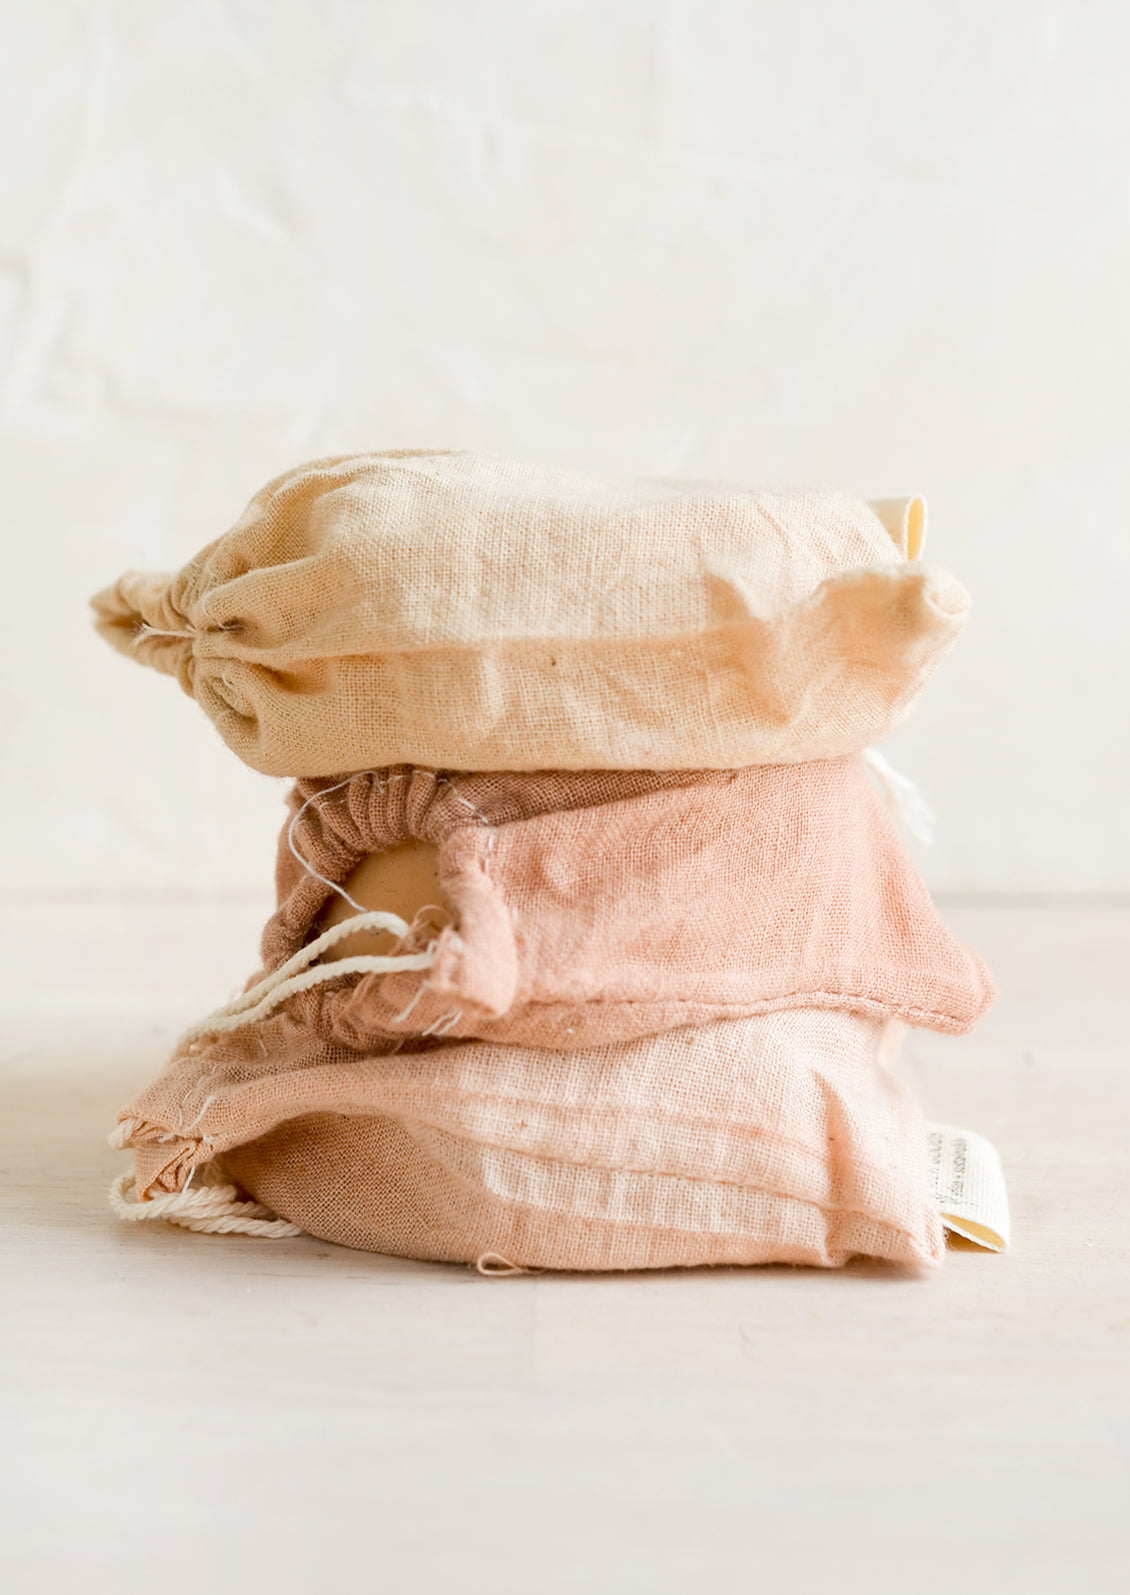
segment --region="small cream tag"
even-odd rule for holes
[[[947,1229],[984,1248],[998,1252],[1007,1250],[1010,1236],[1007,1192],[999,1154],[989,1141],[974,1132],[949,1125],[930,1123],[927,1127],[931,1191]]]

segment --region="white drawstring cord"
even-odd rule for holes
[[[110,1205],[119,1219],[129,1222],[164,1221],[201,1233],[224,1234],[242,1234],[263,1238],[289,1238],[305,1233],[300,1227],[279,1217],[262,1204],[241,1195],[234,1184],[218,1182],[223,1178],[213,1164],[193,1171],[182,1190],[141,1201],[137,1199],[134,1173],[123,1174],[114,1181],[109,1192]],[[189,1189],[189,1183],[198,1171],[205,1182],[195,1189]]]
[[[933,844],[936,815],[924,798],[917,784],[897,770],[875,749],[870,747],[863,750],[861,757],[875,775],[882,789],[886,805],[892,814],[899,819],[909,833],[926,845]]]
[[[337,942],[362,930],[389,930],[402,939],[410,933],[410,926],[397,915],[385,912],[367,912],[344,921],[301,949],[293,957],[254,986],[183,1033],[178,1048],[206,1036],[229,1032],[259,1019],[295,993],[344,975],[428,969],[435,962],[435,943],[419,954],[362,955],[341,959],[313,970],[308,967]]]

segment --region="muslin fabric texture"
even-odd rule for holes
[[[565,1052],[483,1042],[415,1044],[365,1053],[329,1044],[289,1013],[185,1051],[121,1115],[121,1138],[137,1148],[136,1182],[141,1198],[181,1189],[193,1168],[214,1160],[258,1200],[311,1233],[349,1246],[424,1259],[469,1262],[494,1253],[517,1267],[592,1270],[770,1262],[839,1266],[857,1253],[923,1267],[936,1264],[942,1252],[942,1225],[927,1195],[925,1131],[917,1108],[889,1071],[900,1025],[845,1012],[801,1009],[666,1031],[662,1034]]]
[[[254,498],[236,525],[174,575],[130,572],[94,600],[99,629],[117,648],[179,679],[241,759],[269,775],[317,776],[402,762],[461,769],[714,769],[812,760],[860,750],[901,720],[964,623],[968,597],[952,576],[920,562],[922,506],[893,500],[869,505],[842,492],[752,490],[725,484],[611,481],[475,453],[392,452],[317,461],[277,477]]]
[[[858,758],[847,757],[801,765],[753,767],[729,772],[493,772],[458,776],[406,766],[296,785],[280,839],[277,869],[278,907],[262,936],[264,969],[277,970],[311,939],[331,892],[362,858],[416,837],[437,846],[439,876],[455,918],[436,938],[434,964],[427,970],[344,977],[288,998],[289,1009],[328,1043],[360,1047],[442,1025],[443,1034],[567,1050],[688,1025],[788,1008],[843,1008],[952,1033],[968,1030],[993,997],[989,973],[943,926]]]
[[[432,843],[454,922],[440,933],[427,971],[334,976],[249,1022],[186,1039],[161,1078],[122,1112],[120,1141],[136,1148],[136,1186],[142,1199],[182,1189],[193,1169],[215,1161],[259,1201],[309,1232],[356,1247],[457,1262],[497,1253],[519,1268],[606,1269],[771,1261],[836,1266],[858,1253],[928,1267],[940,1258],[941,1224],[927,1195],[924,1125],[889,1069],[903,1019],[947,1031],[967,1028],[992,994],[986,971],[942,927],[856,757],[723,772],[494,772],[458,775],[406,766],[296,784],[279,843],[276,911],[263,932],[264,971],[278,970],[316,934],[327,900],[360,860],[414,837]]]
[[[900,720],[963,624],[968,599],[952,577],[920,563],[925,512],[919,500],[863,502],[841,493],[750,490],[709,483],[610,482],[476,454],[401,452],[313,462],[270,482],[235,525],[174,577],[131,573],[95,600],[99,628],[118,648],[180,679],[241,759],[267,773],[297,776],[278,849],[277,906],[263,933],[261,970],[238,1001],[187,1033],[161,1077],[122,1112],[116,1144],[134,1147],[139,1199],[182,1191],[197,1168],[215,1169],[294,1225],[342,1244],[425,1259],[583,1270],[777,1262],[838,1266],[857,1253],[925,1267],[940,1260],[943,1230],[928,1194],[924,1124],[890,1069],[903,1023],[964,1032],[992,1000],[988,973],[943,927],[856,754]],[[449,923],[419,918],[389,958],[291,973],[331,948],[319,938],[329,907],[364,860],[414,840],[433,846]]]

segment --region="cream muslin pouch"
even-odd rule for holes
[[[136,1148],[135,1189],[141,1203],[184,1188],[192,1170],[215,1165],[263,1204],[306,1231],[347,1246],[422,1259],[469,1262],[493,1255],[519,1268],[602,1270],[721,1264],[783,1263],[839,1266],[857,1253],[912,1265],[934,1265],[942,1255],[942,1227],[928,1189],[925,1127],[889,1067],[900,1026],[840,1011],[800,1010],[697,1026],[566,1053],[482,1042],[433,1044],[425,1050],[362,1054],[327,1044],[286,1014],[176,1056],[162,1077],[122,1112],[115,1144]]]
[[[838,492],[752,490],[712,484],[604,480],[473,453],[376,453],[315,462],[278,477],[256,496],[235,526],[173,576],[132,572],[94,600],[99,630],[119,649],[178,678],[242,760],[267,774],[316,776],[401,762],[464,769],[712,769],[809,760],[860,750],[900,721],[963,624],[968,599],[953,577],[919,562],[923,513],[920,500],[868,504]]]
[[[732,772],[492,772],[458,776],[407,767],[297,784],[279,842],[276,909],[263,935],[264,974],[210,1028],[235,1029],[282,1005],[328,1042],[366,1049],[379,1039],[434,1033],[566,1050],[726,1018],[785,1008],[839,1007],[948,1032],[968,1030],[992,999],[992,985],[984,967],[943,926],[858,758],[785,766],[756,766]],[[414,838],[432,844],[453,921],[434,937],[428,966],[359,973],[331,963],[279,979],[315,936],[334,890],[363,859]],[[421,956],[429,931],[402,945],[399,956]]]

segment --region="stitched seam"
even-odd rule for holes
[[[937,1019],[948,1026],[967,1023],[970,1027],[975,1020],[964,1021],[948,1014],[914,1007],[896,1007],[874,998],[867,998],[852,992],[834,992],[805,988],[794,992],[748,1000],[719,1001],[678,995],[666,998],[599,998],[566,1002],[540,1002],[534,999],[527,1000],[518,1011],[534,1009],[551,1010],[557,1008],[575,1011],[601,1007],[645,1008],[672,1005],[680,1007],[698,1006],[747,1014],[751,1011],[750,1002],[756,1005],[769,1004],[773,1006],[763,1010],[758,1007],[754,1011],[774,1011],[775,1007],[797,1000],[825,999],[847,1011],[877,1012],[889,1017],[904,1017],[909,1014],[928,1020]]]

